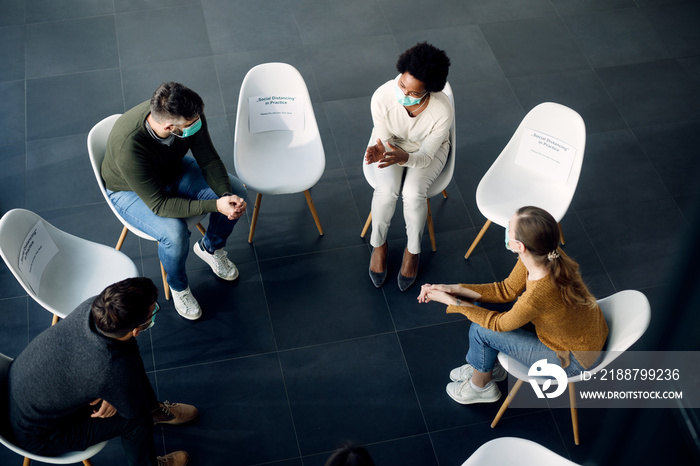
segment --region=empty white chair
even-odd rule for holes
[[[307,87],[302,76],[293,66],[283,63],[267,63],[256,66],[248,71],[243,81],[239,96],[234,139],[234,162],[237,175],[246,186],[257,193],[248,241],[252,243],[263,194],[285,194],[303,192],[319,233],[323,236],[323,230],[309,191],[320,179],[325,169],[325,154]],[[277,97],[288,98],[295,97],[300,103],[296,117],[303,116],[303,125],[301,129],[281,129],[258,132],[251,132],[249,97]]]
[[[0,432],[0,442],[9,449],[19,455],[24,457],[24,466],[30,465],[32,460],[50,464],[72,464],[81,462],[86,466],[91,466],[92,464],[89,459],[101,451],[107,443],[107,441],[94,445],[83,451],[70,452],[65,454],[53,457],[42,456],[27,452],[12,443],[2,436],[2,432]],[[9,368],[13,360],[5,355],[0,353],[0,400],[6,400]],[[8,420],[3,418],[0,422],[4,425]],[[2,410],[2,416],[7,416],[7,411]]]
[[[651,312],[649,301],[643,293],[633,290],[625,290],[599,300],[598,303],[604,315],[609,331],[606,351],[601,363],[589,371],[592,375],[601,370],[610,364],[640,338],[645,332],[650,322]],[[490,427],[495,427],[506,410],[512,399],[525,381],[536,380],[541,386],[547,379],[543,377],[528,377],[528,367],[503,353],[498,353],[498,359],[502,366],[512,375],[518,379],[506,398]],[[576,394],[574,383],[580,381],[580,374],[568,378],[567,382],[568,386],[573,429],[575,444],[579,445],[579,437],[578,420],[576,404]],[[556,384],[556,379],[550,382]]]
[[[576,466],[576,464],[541,445],[535,442],[521,438],[511,437],[501,437],[487,442],[480,446],[461,466],[482,466],[486,465],[503,466]]]
[[[560,223],[569,207],[578,183],[585,150],[586,132],[584,121],[578,113],[567,107],[556,103],[547,102],[538,105],[527,114],[504,149],[480,181],[476,193],[476,204],[487,220],[465,255],[465,260],[469,257],[493,221],[505,228],[512,214],[521,207],[530,205],[542,208],[547,211]],[[556,179],[546,173],[515,163],[520,152],[526,150],[534,132],[546,137],[558,144],[562,143],[575,151],[570,170],[567,175]],[[560,240],[564,243],[563,232]]]
[[[437,177],[428,190],[427,197],[428,214],[426,219],[428,227],[432,250],[436,252],[436,243],[431,209],[430,204],[430,198],[442,193],[444,198],[448,198],[446,189],[453,177],[456,157],[456,117],[454,114],[455,105],[453,91],[448,81],[443,91],[450,99],[453,109],[453,121],[450,130],[450,151],[446,162],[441,173]],[[363,162],[363,172],[367,181],[373,189],[376,189],[376,182],[374,172],[369,165]],[[372,218],[371,210],[361,233],[361,237],[364,238],[371,224]],[[368,146],[376,142],[370,140]]]
[[[28,294],[43,307],[54,314],[54,323],[69,314],[81,303],[87,299],[98,294],[109,285],[127,278],[139,276],[138,271],[134,263],[126,255],[107,246],[89,241],[64,232],[55,227],[33,212],[22,209],[13,209],[5,214],[0,221],[0,254],[10,270]],[[39,222],[46,228],[50,242],[54,243],[57,250],[43,270],[34,270],[39,283],[32,285],[32,279],[27,272],[20,269],[20,256],[23,244],[27,236]]]
[[[99,187],[107,203],[114,214],[124,226],[115,249],[120,250],[129,231],[144,239],[152,241],[157,240],[127,222],[118,212],[113,205],[107,193],[101,173],[101,166],[105,156],[107,140],[113,126],[121,114],[116,114],[108,117],[97,123],[91,130],[88,135],[87,141],[88,151],[92,167]],[[185,219],[190,230],[195,226],[203,235],[207,232],[200,223],[205,215]],[[161,263],[161,270],[165,299],[170,299],[170,291],[165,270]]]

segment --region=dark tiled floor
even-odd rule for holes
[[[206,102],[212,136],[226,165],[233,171],[233,129],[240,84],[248,69],[262,62],[286,61],[298,68],[308,84],[327,155],[326,173],[312,192],[326,235],[319,238],[302,195],[265,196],[253,246],[246,243],[248,218],[237,226],[227,248],[242,272],[235,284],[216,280],[197,258],[187,260],[192,286],[206,312],[199,322],[179,319],[169,301],[155,328],[139,338],[143,357],[160,398],[197,404],[202,415],[192,426],[161,429],[156,439],[159,452],[186,447],[196,465],[321,466],[334,446],[348,438],[367,444],[378,465],[459,465],[487,439],[509,435],[530,438],[581,464],[604,449],[608,423],[630,413],[581,409],[581,446],[573,446],[568,410],[510,410],[495,430],[488,427],[498,405],[459,406],[443,393],[448,371],[463,361],[468,323],[459,316],[446,316],[440,306],[416,304],[417,287],[399,293],[394,278],[405,242],[400,208],[390,230],[391,278],[380,291],[373,288],[366,276],[369,248],[359,234],[368,212],[371,195],[359,162],[371,129],[369,99],[374,89],[395,74],[394,64],[399,52],[424,39],[446,50],[452,60],[450,79],[456,99],[458,161],[447,199],[432,199],[439,251],[432,253],[425,236],[419,282],[487,282],[506,276],[514,260],[502,245],[502,231],[492,226],[468,262],[461,258],[484,220],[473,199],[477,184],[527,111],[542,101],[556,101],[575,108],[587,121],[588,145],[578,191],[563,223],[568,253],[578,260],[590,287],[599,298],[627,288],[643,290],[653,303],[652,326],[635,348],[652,350],[673,312],[665,307],[674,261],[695,211],[700,162],[697,139],[700,122],[700,6],[694,1],[591,0],[445,0],[434,4],[415,0],[266,0],[64,0],[0,0],[0,93],[4,107],[0,115],[0,213],[18,207],[34,210],[59,228],[113,246],[121,228],[96,189],[85,146],[87,132],[100,119],[146,100],[161,81],[178,80],[198,91]],[[0,351],[15,357],[49,322],[49,315],[25,294],[4,266],[0,270]],[[624,450],[607,462],[618,464],[691,464],[693,459],[677,412],[636,411],[636,419],[664,423],[663,433],[648,428],[643,457]],[[155,244],[131,235],[122,248],[160,286]],[[113,440],[94,460],[98,466],[124,464],[120,443]],[[0,464],[16,464],[18,459],[2,448]],[[614,442],[631,443],[617,431]]]

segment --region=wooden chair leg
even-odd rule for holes
[[[23,466],[30,466],[31,464],[31,459],[26,457],[25,457],[23,461]]]
[[[442,192],[443,197],[446,199],[448,198],[447,192],[448,191],[444,190]]]
[[[371,210],[366,221],[363,229],[361,233],[361,238],[364,238],[371,224],[372,220],[372,213]]]
[[[491,422],[491,427],[494,428],[500,420],[503,415],[514,397],[517,393],[523,383],[523,380],[517,380],[513,387],[508,394],[497,414],[492,423]]]
[[[127,235],[128,231],[129,231],[127,227],[123,227],[123,229],[121,233],[116,246],[115,247],[116,250],[120,250]]]
[[[56,314],[53,314],[52,321],[52,326],[56,324],[60,319]]]
[[[261,204],[262,194],[258,193],[256,197],[251,224],[248,241],[250,243],[252,243],[256,225],[258,217],[260,205]]]
[[[560,221],[559,223],[560,239],[561,244],[563,245],[567,244],[565,242],[565,238],[564,236],[562,227]]]
[[[169,286],[167,282],[167,274],[163,266],[162,262],[161,261],[160,265],[164,290],[164,295],[166,300],[170,300],[170,290]]]
[[[476,246],[482,238],[492,222],[488,218],[486,222],[473,242],[465,255],[464,259],[468,259],[471,254],[475,248]]]
[[[206,234],[206,229],[198,222],[196,226],[197,228],[203,236]]]
[[[315,207],[312,200],[311,195],[309,190],[305,190],[304,192],[308,206],[310,210],[314,220],[319,233],[322,237],[324,233]]]
[[[568,383],[570,404],[574,441],[576,445],[579,445],[579,435],[578,416],[577,412],[576,391],[573,383]]]
[[[435,252],[436,250],[436,244],[434,228],[430,203],[430,199],[427,199],[427,221],[429,234],[431,243],[432,251]]]
[[[92,466],[92,464],[90,460],[88,459],[84,460],[83,461],[84,466]]]

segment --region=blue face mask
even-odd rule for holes
[[[398,85],[398,81],[397,80],[395,88],[396,97],[399,103],[404,106],[410,106],[417,105],[425,95],[425,94],[419,98],[405,95]]]
[[[193,124],[188,127],[181,130],[183,134],[179,135],[173,132],[172,134],[179,138],[186,138],[191,136],[198,132],[202,125],[201,118],[200,116]]]

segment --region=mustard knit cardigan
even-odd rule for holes
[[[518,300],[508,312],[498,312],[471,305],[461,306],[451,305],[447,307],[447,313],[462,313],[471,321],[485,328],[500,332],[507,332],[521,327],[529,322],[534,324],[537,336],[543,344],[557,353],[563,367],[567,367],[570,362],[569,353],[572,352],[581,365],[588,369],[594,363],[604,346],[608,333],[608,328],[599,305],[592,308],[580,305],[572,306],[565,304],[558,289],[549,275],[537,280],[529,281],[526,267],[519,258],[508,278],[504,281],[488,284],[460,284],[482,295],[478,302],[485,303],[505,303]]]

